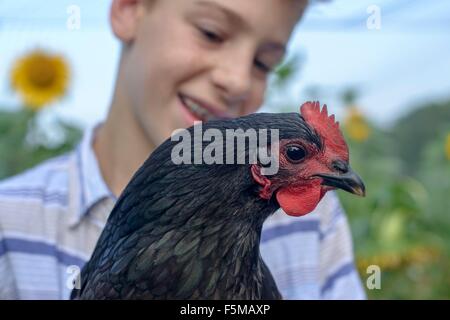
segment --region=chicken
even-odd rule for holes
[[[203,131],[214,128],[225,134],[228,129],[279,130],[279,141],[268,139],[270,146],[278,146],[272,154],[279,163],[278,173],[268,175],[262,174],[266,165],[258,160],[241,164],[175,164],[171,160],[172,150],[177,143],[169,139],[157,148],[136,173],[118,200],[98,241],[92,257],[81,272],[81,289],[72,291],[72,298],[83,299],[282,299],[270,272],[261,257],[259,249],[263,221],[281,207],[288,215],[299,216],[312,212],[327,191],[339,188],[361,196],[365,195],[365,187],[359,176],[350,169],[347,145],[333,116],[329,117],[325,105],[321,111],[319,102],[307,102],[301,106],[301,115],[297,113],[268,114],[260,113],[231,120],[214,120],[203,124]],[[246,147],[245,152],[248,157],[251,149]],[[187,130],[193,134],[193,127]]]

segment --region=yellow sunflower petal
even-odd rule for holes
[[[446,158],[449,160],[450,160],[450,133],[449,133],[446,138],[445,149]]]
[[[63,57],[56,55],[52,55],[41,50],[36,50],[16,60],[11,72],[11,84],[13,89],[17,91],[23,100],[26,106],[34,110],[39,110],[45,105],[63,96],[66,92],[69,80],[69,68]]]
[[[363,114],[359,111],[357,107],[350,107],[344,123],[344,127],[346,131],[350,138],[358,142],[364,142],[369,138],[371,130]]]

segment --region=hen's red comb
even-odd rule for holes
[[[321,112],[320,106],[320,102],[316,101],[312,102],[308,101],[300,107],[300,111],[302,115],[308,123],[312,124],[316,124],[321,126],[325,126],[331,129],[332,128],[335,130],[339,130],[339,122],[335,121],[335,115],[328,116],[327,106],[325,103]]]
[[[300,109],[301,114],[305,120],[321,137],[324,141],[326,147],[333,149],[337,153],[348,158],[348,148],[339,127],[339,122],[335,121],[335,115],[328,116],[326,103],[321,110],[319,101],[312,102],[308,101],[301,106]]]

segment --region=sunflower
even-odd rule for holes
[[[446,157],[449,161],[450,159],[450,133],[448,134],[447,134],[445,146],[445,151]]]
[[[351,106],[345,120],[344,127],[350,138],[358,142],[363,142],[367,140],[370,135],[370,128],[365,118],[358,108],[354,106]]]
[[[23,100],[27,107],[35,111],[39,110],[45,105],[63,96],[67,90],[70,70],[66,62],[60,55],[53,55],[41,50],[36,50],[16,60],[11,72],[11,84],[13,89],[17,91]]]

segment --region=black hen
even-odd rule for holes
[[[311,212],[326,192],[337,187],[360,195],[364,195],[364,186],[358,176],[351,171],[348,165],[348,150],[336,123],[326,113],[326,108],[321,112],[319,103],[307,103],[302,106],[302,117],[298,113],[274,114],[256,114],[232,120],[216,120],[203,124],[203,131],[213,128],[219,129],[226,136],[226,129],[279,130],[279,141],[268,141],[278,146],[279,171],[272,175],[263,175],[261,171],[264,166],[260,163],[233,164],[174,164],[171,160],[172,148],[179,143],[168,140],[156,149],[134,176],[118,200],[99,239],[93,255],[81,272],[81,290],[72,291],[72,298],[85,299],[281,299],[280,294],[270,272],[261,258],[259,248],[262,225],[266,218],[281,207],[290,215],[302,215]],[[247,156],[253,151],[246,146],[245,152]],[[206,147],[210,142],[203,142]]]

